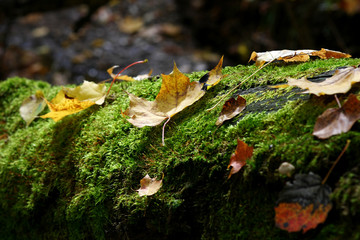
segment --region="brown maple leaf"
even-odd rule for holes
[[[326,139],[334,135],[340,134],[349,131],[355,122],[360,119],[360,102],[354,94],[350,94],[348,99],[341,108],[329,108],[322,114],[318,117],[313,130],[313,135],[321,139]]]
[[[229,164],[227,168],[230,169],[228,168],[232,167],[229,174],[228,179],[234,174],[236,173],[245,165],[247,160],[252,157],[253,153],[253,147],[249,147],[247,144],[242,141],[238,139],[237,140],[237,147],[235,151],[231,156]]]
[[[216,122],[216,125],[220,125],[225,121],[231,119],[236,116],[245,109],[246,105],[246,100],[242,97],[240,95],[236,98],[238,99],[232,98],[231,98],[224,103],[222,110],[218,119]]]

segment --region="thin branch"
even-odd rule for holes
[[[327,174],[325,178],[323,179],[322,184],[326,184],[325,183],[327,180],[329,176],[333,170],[335,166],[338,162],[347,149],[351,141],[348,139],[346,144],[342,151],[338,157],[335,161],[330,169]]]
[[[138,61],[131,64],[124,68],[118,73],[116,75],[113,79],[109,88],[106,95],[108,95],[113,84],[119,75],[128,68],[136,64],[145,63],[149,60],[146,59],[144,60]]]
[[[334,96],[337,103],[340,109],[342,107],[340,102],[336,94]]]

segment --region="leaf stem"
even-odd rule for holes
[[[236,89],[239,87],[254,75],[269,64],[273,62],[273,61],[277,59],[273,59],[262,66],[250,75],[244,80],[227,92],[214,106],[206,110],[206,111],[210,111],[217,107],[222,101]]]
[[[322,184],[326,184],[325,183],[327,180],[329,176],[333,170],[335,166],[343,155],[347,149],[351,141],[348,139],[346,144],[342,151],[338,157],[335,161],[325,177],[322,182]]]
[[[170,121],[171,117],[168,117],[167,121],[164,123],[162,130],[162,145],[165,146],[165,128],[166,124]]]
[[[145,60],[137,61],[129,65],[124,68],[118,73],[116,75],[113,79],[109,88],[106,95],[108,95],[113,84],[119,75],[128,68],[136,64],[145,63],[149,60],[146,59]]]
[[[336,94],[334,96],[337,103],[340,109],[342,107],[340,102]]]

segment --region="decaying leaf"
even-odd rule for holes
[[[161,88],[155,100],[153,101],[149,101],[136,96],[130,93],[128,93],[130,100],[130,107],[123,113],[131,118],[126,119],[135,126],[139,127],[150,126],[155,126],[159,124],[164,120],[173,116],[198,100],[206,93],[201,90],[202,86],[203,85],[196,81],[190,82],[189,78],[179,71],[175,63],[173,71],[170,75],[162,75],[162,83]]]
[[[93,82],[90,82],[85,80],[83,84],[74,88],[70,88],[64,87],[63,90],[66,95],[67,96],[71,98],[75,98],[80,101],[91,101],[98,105],[102,105],[105,100],[106,94],[106,89],[107,91],[105,84],[97,84]]]
[[[35,94],[31,96],[24,100],[19,110],[21,116],[24,120],[25,121],[27,126],[37,117],[39,113],[43,111],[46,105],[46,103],[44,99],[44,95],[42,91],[38,90]]]
[[[318,117],[313,130],[313,135],[321,139],[325,139],[335,135],[343,133],[349,131],[355,122],[360,119],[360,102],[354,94],[350,94],[348,99],[341,108],[330,108],[326,110],[323,114]]]
[[[65,90],[60,90],[59,92],[53,100],[52,98],[51,102],[50,102],[45,99],[46,102],[50,110],[50,112],[44,115],[40,116],[42,118],[51,118],[55,121],[59,121],[60,120],[64,117],[68,115],[76,113],[85,109],[95,104],[95,102],[89,101],[80,101],[76,98],[71,98],[67,97],[64,91]]]
[[[288,78],[288,82],[286,86],[296,86],[303,89],[307,89],[308,90],[302,93],[310,93],[314,94],[318,96],[323,95],[331,95],[341,93],[345,93],[349,91],[354,83],[360,82],[360,68],[356,67],[346,67],[348,68],[340,69],[336,70],[333,76],[319,83],[310,81],[305,78],[297,79]]]
[[[140,189],[136,190],[137,191],[138,191],[139,196],[149,196],[155,194],[161,188],[162,184],[162,178],[161,180],[157,180],[154,178],[152,178],[147,174],[144,178],[140,180],[140,185],[141,185]]]
[[[230,169],[228,168],[232,167],[229,174],[228,178],[229,178],[234,174],[238,172],[246,163],[247,160],[252,157],[253,153],[253,147],[249,147],[247,144],[242,141],[238,139],[237,140],[237,147],[235,151],[231,156],[229,164],[227,168]]]
[[[319,223],[322,223],[326,220],[328,212],[331,210],[332,206],[330,199],[331,189],[328,185],[322,183],[321,177],[310,172],[309,174],[296,174],[293,182],[287,182],[285,187],[280,193],[275,209],[275,220],[276,226],[289,232],[303,231],[304,233],[311,229],[316,228]]]
[[[203,86],[203,90],[207,90],[214,86],[223,78],[222,69],[223,59],[223,55],[215,68],[214,68],[203,76],[201,78],[199,81],[199,82],[204,84]]]
[[[347,58],[351,57],[351,55],[344,53],[336,51],[326,49],[322,48],[321,50],[278,50],[258,53],[254,52],[251,55],[249,62],[254,60],[257,66],[262,66],[264,63],[269,62],[276,60],[287,62],[304,62],[309,60],[310,56],[314,56],[318,57],[322,59],[337,58]]]
[[[222,110],[218,119],[216,122],[216,125],[220,125],[225,121],[231,119],[236,116],[245,109],[246,105],[246,100],[242,97],[240,95],[236,98],[238,99],[232,98],[231,98],[224,103]]]

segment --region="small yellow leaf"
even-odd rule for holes
[[[79,101],[78,99],[74,98],[70,98],[66,96],[64,91],[62,90],[61,89],[54,99],[50,102],[45,99],[46,102],[51,112],[48,113],[39,117],[44,118],[51,118],[55,121],[59,121],[60,120],[64,117],[68,115],[70,115],[83,110],[95,104],[95,102],[89,101]]]

